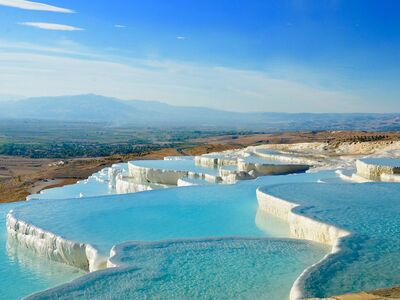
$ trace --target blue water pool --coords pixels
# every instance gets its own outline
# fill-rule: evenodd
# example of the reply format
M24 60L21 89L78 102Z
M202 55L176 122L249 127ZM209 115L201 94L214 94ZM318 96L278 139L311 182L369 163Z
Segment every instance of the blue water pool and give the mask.
M158 240L167 239L234 235L245 236L274 236L264 227L260 229L256 224L255 219L258 205L256 199L255 189L260 185L284 182L316 182L322 178L338 178L334 172L297 174L282 176L265 176L252 181L240 182L235 185L216 185L172 188L164 190L157 190L131 194L60 200L56 202L51 200L31 202L15 210L15 216L18 218L71 240L90 243L107 255L112 246L127 240ZM287 223L271 217L271 228L287 228Z
M249 163L260 164L269 164L274 165L287 164L291 164L288 162L278 160L270 159L263 158L255 155L251 155L246 157L245 156L244 160Z
M378 183L346 184L331 183L327 184L305 183L301 184L285 184L261 188L266 193L301 205L294 210L298 214L310 217L315 220L334 225L351 233L348 237L343 238L341 245L342 251L333 255L305 279L306 297L321 297L355 291L367 290L400 285L400 240L400 221L398 217L400 213L400 183Z
M279 154L280 156L282 153L276 150L270 149L258 149L260 148L256 149L256 152L262 154L275 155Z
M91 298L102 299L259 299L280 300L287 299L292 283L304 268L322 258L327 251L326 247L308 242L298 240L242 238L213 238L215 239L186 240L146 243L138 242L128 243L117 247L117 255L112 259L121 263L121 267L93 273L80 279L49 291L37 294L30 299L86 299Z
M31 200L36 199L56 199L75 198L88 197L102 195L111 195L116 193L115 189L109 188L109 187L107 182L101 182L93 178L89 178L89 179L81 181L75 184L68 185L61 187L52 188L44 190L41 193L32 195L27 198Z
M294 278L311 262L316 262L327 249L310 243L293 244L286 242L289 247L278 250L279 242L269 242L268 237L288 237L289 233L287 224L279 219L262 213L258 209L255 193L257 187L261 185L272 185L278 183L303 182L312 182L337 178L334 172L322 172L277 176L267 176L229 186L217 185L177 188L122 195L111 195L83 198L53 200L49 199L30 201L11 206L3 206L2 215L3 229L5 213L12 208L15 216L20 219L68 239L92 244L107 256L112 246L131 240L151 242L185 238L208 239L221 236L250 237L262 239L268 238L264 242L238 241L230 244L234 250L238 247L244 251L236 254L230 247L205 255L195 246L193 261L180 274L178 266L170 263L168 252L158 254L163 257L158 264L164 272L170 272L180 278L184 276L195 276L200 269L194 268L199 264L204 264L204 268L213 272L213 263L222 253L228 264L225 272L221 272L221 278L216 278L215 285L220 287L220 291L226 289L222 284L229 275L230 267L244 270L254 268L262 270L257 278L245 273L236 275L231 279L250 280L245 285L241 281L230 287L234 293L249 288L243 293L248 299L260 293L277 293L288 294L288 289L277 290L272 287L273 281L288 287L293 283ZM80 276L82 272L68 266L46 260L28 251L20 251L17 246L14 251L2 252L2 260L11 262L2 265L1 273L12 274L9 281L5 280L0 284L1 290L7 290L7 299L14 299L32 292L47 288ZM166 296L172 295L170 289L175 281L164 278L148 288L165 287ZM260 258L244 250L263 248L263 243L269 244L265 249L277 249L260 254ZM134 279L144 283L140 278L152 278L146 269L132 275ZM280 262L296 262L280 272L276 265ZM185 251L170 257L178 262L184 262ZM0 244L6 249L5 231ZM72 189L67 189L64 195L74 195ZM180 293L187 286L183 285L175 292ZM140 295L138 289L132 289L133 295ZM25 286L17 290L6 286ZM271 256L280 260L264 261ZM210 247L220 249L221 243ZM200 283L192 292L198 291L201 287ZM149 249L149 253L154 253L155 249ZM96 185L87 185L95 189ZM259 290L264 281L263 289ZM270 283L265 282L270 277ZM215 293L220 293L216 287ZM32 260L29 264L23 263Z
M379 158L375 157L373 158L367 158L359 159L362 161L368 164L378 165L382 166L395 167L399 167L400 169L400 159L398 158L385 158L383 157Z
M34 253L29 250L20 247L12 242L7 243L7 236L5 224L5 216L9 210L23 205L23 202L12 204L0 204L0 276L1 280L0 285L0 299L11 300L20 298L27 295L68 281L83 275L84 271L59 263L55 262L39 257Z
M89 197L105 195L111 195L116 194L116 190L108 186L108 168L104 168L104 169L100 171L95 173L86 180L81 180L75 184L67 185L60 187L46 189L37 194L35 194L28 196L28 200L39 199L55 199L76 198ZM122 170L122 174L128 175L128 163L119 163L113 165L113 168L118 168Z

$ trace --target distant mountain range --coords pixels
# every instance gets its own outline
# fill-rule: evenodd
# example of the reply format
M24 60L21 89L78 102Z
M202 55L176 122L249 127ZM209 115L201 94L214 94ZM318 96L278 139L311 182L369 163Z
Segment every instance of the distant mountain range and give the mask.
M116 125L128 125L152 127L177 127L182 126L194 128L198 127L246 129L269 131L296 130L344 130L348 129L357 130L400 130L400 113L385 114L363 113L326 113L322 114L314 113L282 113L266 112L246 113L232 112L200 107L194 107L174 106L159 102L135 100L128 101L96 95L89 94L85 95L50 97L40 97L0 102L0 119L28 119L104 123Z

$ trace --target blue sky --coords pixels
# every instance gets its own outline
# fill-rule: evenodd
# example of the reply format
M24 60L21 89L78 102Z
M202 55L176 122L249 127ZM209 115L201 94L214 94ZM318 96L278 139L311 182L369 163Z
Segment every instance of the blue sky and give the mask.
M137 1L133 0L71 1L48 0L37 2L21 0L0 0L0 95L37 96L94 93L128 99L158 100L169 104L204 106L237 111L336 112L400 112L400 17L400 1L341 1L337 0L325 1L197 0L155 0Z

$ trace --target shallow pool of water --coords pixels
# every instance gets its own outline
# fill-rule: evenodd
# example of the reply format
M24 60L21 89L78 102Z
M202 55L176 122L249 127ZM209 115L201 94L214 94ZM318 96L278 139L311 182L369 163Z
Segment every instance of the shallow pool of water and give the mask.
M71 240L91 243L107 256L112 246L128 240L157 241L178 238L206 238L219 236L256 237L289 237L288 227L285 222L259 211L255 194L257 186L293 182L312 182L337 178L335 172L321 172L280 176L267 176L229 186L218 185L177 188L123 195L108 195L99 197L51 200L36 200L2 207L1 224L3 228L0 245L5 250L0 253L0 259L3 263L0 272L2 279L0 288L9 299L15 299L33 292L50 287L80 276L82 272L68 266L47 260L39 257L29 251L22 251L16 247L10 247L6 251L5 215L8 210L13 208L15 215L23 220ZM306 249L311 260L320 254L320 246L307 245L298 252L296 246L261 254L259 258L246 252L236 254L225 248L223 256L232 268L243 269L262 269L258 277L250 278L251 274L236 272L231 279L251 280L245 284L249 287L248 291L242 281L233 283L232 292L240 291L247 295L254 296L263 285L263 293L281 292L287 294L289 289L277 290L271 287L275 278L280 277L286 286L290 286L297 275L307 263L302 262ZM219 256L205 256L207 260L202 260L203 254L195 251L190 272L180 272L176 265L167 264L163 258L159 265L177 276L200 276L201 270L193 267L202 264L212 272L213 261ZM283 275L272 260L269 264L263 259L271 256L278 257L283 253L282 262L287 258L299 263ZM226 289L222 283L230 276L228 266L225 273L221 272L221 278L215 278L216 292ZM156 280L154 287L167 287L166 296L174 292L169 290L173 280L160 281ZM142 282L149 273L136 272L127 279ZM66 188L58 197L75 195L75 189ZM184 262L185 251L172 256L178 262ZM262 247L246 241L242 246L249 249ZM131 295L140 295L141 291L133 289ZM271 279L270 284L261 285L267 278ZM183 283L177 293L187 288ZM196 285L192 292L196 292L201 286ZM98 186L94 184L86 186L94 189ZM145 286L150 292L153 287ZM244 262L236 266L234 262ZM295 251L289 256L290 249ZM248 256L248 260L240 258Z
M322 178L338 178L334 172L324 172L275 176L265 176L252 181L240 182L234 185L216 185L172 188L131 194L60 200L56 202L51 200L31 202L15 211L15 216L30 223L71 240L89 243L100 249L106 255L113 245L129 240L161 240L165 239L222 236L274 236L274 232L286 232L285 237L289 234L287 224L273 217L269 218L271 225L260 228L256 223L257 203L255 190L260 185L288 182L316 182Z
M37 295L30 299L57 299L61 296L70 299L85 299L89 298L102 299L236 299L258 299L281 300L287 299L292 283L301 272L308 266L321 259L328 250L327 247L300 240L240 238L216 238L212 239L170 241L151 243L129 243L117 247L117 255L112 259L121 262L122 267L93 273L74 282Z
M399 167L400 169L400 159L398 158L386 158L380 157L382 158L376 157L372 158L364 158L360 160L368 164L378 165L382 166L395 167Z
M55 199L76 198L96 196L103 195L111 195L116 193L115 189L108 187L108 176L107 172L108 168L106 168L101 171L95 173L87 179L78 181L77 183L54 188L46 189L37 194L34 194L27 197L28 200L47 199Z
M266 164L278 165L283 164L289 164L291 163L282 161L278 160L270 159L263 158L255 155L252 155L245 157L244 160L249 163Z
M305 281L307 297L322 297L349 292L374 289L395 286L400 284L400 240L400 221L398 217L400 213L400 184L373 182L375 183L329 184L317 184L313 183L293 184L289 185L285 184L262 188L266 193L301 205L294 210L295 212L349 231L352 235L344 239L341 245L342 251L334 255L328 260Z
M22 297L41 290L61 284L83 275L84 271L59 263L55 262L39 257L34 253L29 250L19 247L11 242L7 244L7 237L5 221L5 217L9 210L17 207L23 205L23 202L14 204L0 204L0 279L0 299L5 299L10 300L17 299L21 299Z

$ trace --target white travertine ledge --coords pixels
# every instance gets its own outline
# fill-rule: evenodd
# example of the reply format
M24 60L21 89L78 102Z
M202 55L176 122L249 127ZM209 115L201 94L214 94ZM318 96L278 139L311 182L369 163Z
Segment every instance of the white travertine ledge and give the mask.
M201 179L211 183L219 183L224 180L220 176L206 173L190 171L180 170L173 170L157 168L152 168L140 166L135 165L134 161L128 163L129 172L129 176L135 179L139 183L145 184L152 183L173 186L177 186L180 179L185 177Z
M109 169L108 167L108 173L109 187L113 188L117 187L116 186L117 177L121 174L122 174L122 169L114 167L110 167Z
M249 147L254 154L260 157L265 159L282 161L295 164L317 165L321 163L315 159L313 159L306 157L289 153L288 154L277 151L267 148L264 146L252 146L254 147Z
M349 234L349 232L328 224L314 220L308 217L294 213L292 210L299 205L276 197L263 192L259 189L257 189L257 197L259 208L273 215L285 220L289 223L290 231L292 235L298 238L309 240L334 246L338 239Z
M382 158L368 158L364 159L360 159L356 161L357 175L369 180L380 181L398 182L400 175L400 159Z
M230 166L234 166L238 163L237 162L236 158L227 156L224 156L219 153L213 153L215 154L210 154L198 156L195 156L194 160L196 165L206 167L215 167Z
M380 179L382 180L380 181L389 182L400 182L400 174L381 174Z
M92 246L90 244L80 243L64 239L50 232L15 218L11 210L7 215L7 231L9 238L13 238L22 245L32 250L40 255L52 260L65 263L83 270L92 272L106 267L107 258L100 255L96 249Z
M170 160L174 161L179 160L192 160L195 158L192 156L166 156L165 155L164 160L169 160L170 162Z
M364 183L373 181L365 178L361 176L356 173L354 173L350 175L344 174L342 170L336 170L336 174L343 180L351 182L360 183Z
M169 170L152 168L143 167L135 165L134 162L129 162L128 165L129 172L129 176L135 178L138 182L147 183L152 182L150 183L155 183L171 185L176 185L180 177L188 176L188 172L186 171Z
M317 221L308 217L294 213L293 209L299 205L268 194L257 188L257 198L260 209L268 213L287 221L292 235L298 238L323 243L332 246L331 253L326 256L319 262L304 270L294 283L290 293L290 299L295 300L304 298L304 282L310 272L318 268L319 264L330 256L340 251L342 238L350 235L350 232L322 222Z
M238 159L238 172L245 172L250 173L248 172L254 171L256 176L271 175L289 174L290 173L303 172L309 169L309 165L289 164L277 164L261 163L257 163L249 162L244 159Z
M149 183L142 183L138 182L133 178L125 177L119 176L118 177L117 175L115 188L117 193L120 194L132 193L146 191L157 189L167 188L171 186L165 184Z
M258 199L261 207L287 221L294 236L332 245L332 251L326 258L315 265L307 268L294 284L291 293L293 300L305 297L325 297L338 294L393 286L400 282L399 259L400 244L397 238L400 232L398 217L400 210L399 200L400 184L378 182L360 183L346 183L334 182L321 184L322 183L288 183L262 187L258 191Z

